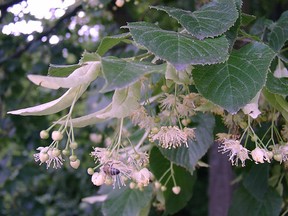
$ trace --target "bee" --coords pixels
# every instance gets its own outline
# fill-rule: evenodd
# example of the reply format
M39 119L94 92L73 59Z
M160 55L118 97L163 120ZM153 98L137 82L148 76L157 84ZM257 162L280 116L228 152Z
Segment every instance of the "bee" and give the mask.
M120 174L120 170L116 168L113 167L113 163L111 164L107 164L109 163L105 164L103 167L103 170L106 175L115 176Z

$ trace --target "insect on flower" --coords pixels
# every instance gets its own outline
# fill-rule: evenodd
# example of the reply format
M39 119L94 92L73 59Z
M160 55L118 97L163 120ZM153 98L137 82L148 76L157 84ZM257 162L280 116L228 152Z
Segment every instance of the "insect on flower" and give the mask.
M103 166L103 170L106 175L114 176L120 174L120 170L116 168L113 167L113 163L111 164L108 163Z

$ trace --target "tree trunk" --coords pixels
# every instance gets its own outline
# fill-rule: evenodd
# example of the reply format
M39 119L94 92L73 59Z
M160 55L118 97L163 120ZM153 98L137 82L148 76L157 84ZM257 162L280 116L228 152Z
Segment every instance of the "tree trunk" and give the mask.
M209 187L208 191L209 195L209 216L224 216L228 215L228 210L231 202L232 196L232 191L233 189L231 183L233 179L233 174L231 164L228 160L228 156L218 152L218 145L215 143L210 150L209 155L209 166L210 164L209 173Z

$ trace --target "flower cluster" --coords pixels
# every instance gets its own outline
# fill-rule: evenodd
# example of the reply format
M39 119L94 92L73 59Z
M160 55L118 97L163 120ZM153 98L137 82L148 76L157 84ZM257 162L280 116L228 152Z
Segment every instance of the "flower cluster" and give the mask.
M113 152L105 148L95 147L93 152L92 150L91 155L95 159L95 163L99 165L94 168L89 168L88 173L92 176L91 180L93 184L99 186L103 184L109 185L113 184L114 189L117 184L119 188L122 186L126 186L126 182L130 179L130 187L133 188L137 187L141 189L149 184L149 182L152 178L152 174L146 167L149 161L148 155L145 153L134 153L130 155ZM99 171L94 172L95 169L99 169Z
M155 123L154 118L148 115L147 112L143 106L140 106L139 109L136 110L131 113L133 114L130 115L132 123L135 125L137 125L142 129L144 129L148 131L155 126Z
M154 127L150 134L150 141L153 142L158 141L160 146L163 148L168 149L181 147L184 144L188 149L188 139L195 139L195 135L194 128L185 128L182 130L177 126L163 126L159 129Z
M46 163L47 170L50 166L52 162L53 164L53 168L58 169L56 168L61 168L61 167L63 164L64 159L62 158L60 150L56 148L42 147L38 147L37 150L39 150L39 153L35 153L34 156L34 158L36 162L40 161L40 165L44 163Z
M241 144L239 140L228 138L222 138L224 139L220 140L219 152L226 153L228 153L229 159L231 161L232 165L236 165L237 166L240 159L242 167L245 166L245 162L247 159L251 160L249 156L249 154L251 155L252 159L256 164L260 163L264 163L266 162L271 163L272 158L276 161L279 161L280 163L288 161L288 143L283 145L277 144L269 146L270 151L266 148L257 147L251 151L250 151L243 146Z
M248 153L250 152L246 148L241 145L239 140L228 139L224 139L219 147L219 152L226 153L228 153L229 159L231 161L232 165L234 165L238 166L239 159L241 162L243 168L245 165L245 161L248 159L250 159Z

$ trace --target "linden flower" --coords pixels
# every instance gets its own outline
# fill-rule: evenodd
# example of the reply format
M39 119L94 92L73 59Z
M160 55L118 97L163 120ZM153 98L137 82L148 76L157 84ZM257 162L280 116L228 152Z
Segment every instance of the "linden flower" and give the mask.
M288 144L282 145L276 144L271 147L273 154L273 158L281 163L283 162L281 161L288 161Z
M174 95L173 94L169 94L165 93L165 97L164 98L160 100L160 106L161 110L172 110L173 107L178 107L176 106L180 104L180 103L179 99Z
M252 158L255 162L256 164L260 163L264 163L264 161L266 161L270 163L270 159L268 153L265 149L262 149L258 147L257 147L253 150L252 150L250 154L251 154Z
M153 117L149 116L146 111L144 107L142 106L140 106L140 108L132 112L132 114L130 115L132 122L134 125L138 125L141 129L150 130L153 126L154 128L155 123Z
M35 106L23 109L8 112L8 114L22 115L26 116L27 115L37 115L35 116L43 115L47 115L51 114L56 113L72 105L86 90L92 81L98 77L100 70L101 62L86 62L85 64L77 69L73 72L67 77L56 77L48 76L32 75L28 75L28 79L37 85L48 88L53 89L66 88L70 89L59 98L50 102Z
M187 137L188 138L194 140L196 137L195 132L195 128L189 128L185 127L183 130Z
M118 160L112 160L102 165L102 166L100 169L100 174L101 172L103 176L105 173L105 184L107 184L107 178L110 179L112 184L114 189L116 185L117 184L120 189L122 185L123 186L126 186L125 181L128 181L126 180L131 179L132 168L128 166L123 162Z
M36 162L40 161L40 165L44 163L46 163L46 166L47 170L50 166L52 162L53 164L53 168L58 169L56 168L61 168L61 167L63 164L64 159L62 158L61 154L57 154L53 153L53 149L48 147L39 147L36 149L40 151L41 152L34 154L34 158Z
M240 159L243 168L245 165L245 160L250 159L248 154L248 150L240 144L239 140L225 139L224 140L219 147L219 152L222 152L223 154L229 152L228 157L229 155L229 160L231 161L232 165L234 165L238 166L238 162Z
M139 171L134 171L133 176L133 178L138 185L142 186L146 186L148 185L150 180L152 176L152 173L146 168L144 168Z
M163 148L169 149L174 148L176 148L182 146L182 144L185 144L187 148L188 146L187 139L187 135L176 126L162 126L159 131L155 134L151 133L150 136L151 141L153 141L153 142L157 140L159 141L159 145Z
M100 162L100 164L103 164L112 159L110 158L114 156L110 153L112 152L106 149L107 148L93 147L94 151L92 151L90 155L93 157L94 157L95 160Z

